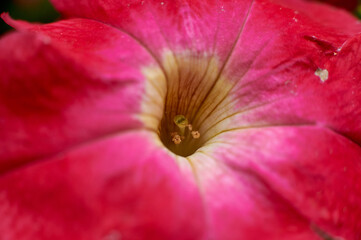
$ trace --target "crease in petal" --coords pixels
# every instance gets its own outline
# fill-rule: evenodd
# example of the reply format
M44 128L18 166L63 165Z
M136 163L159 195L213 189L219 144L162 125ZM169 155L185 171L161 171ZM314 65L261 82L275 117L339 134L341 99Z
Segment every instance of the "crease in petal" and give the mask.
M310 228L309 221L301 215L286 201L273 192L263 180L259 178L249 170L235 171L218 159L218 156L213 156L210 152L201 150L190 157L198 176L198 180L204 200L206 215L208 219L208 234L205 239L241 239L247 236L247 239L254 240L267 236L267 239L292 239L296 240L309 239L320 239Z
M361 190L359 182L361 167L360 156L361 152L359 146L333 131L317 126L283 127L272 127L248 129L225 133L214 140L223 143L222 147L214 147L209 151L220 161L231 167L250 169L263 178L270 186L276 192L282 196L302 215L325 232L333 236L342 237L346 239L358 239L360 224L358 220L361 214L359 193ZM236 149L231 145L237 142L241 147Z
M117 30L95 21L83 19L73 19L45 25L34 25L16 22L22 30L10 34L1 39L0 46L2 53L0 57L2 77L0 84L0 118L2 122L0 126L0 135L2 139L7 139L0 153L1 167L2 172L27 162L53 154L75 144L104 135L125 130L144 127L140 118L142 101L145 89L145 79L142 69L146 66L157 64L145 49L129 37Z
M1 235L8 238L19 239L99 239L116 233L126 239L201 239L203 234L204 220L199 194L192 175L186 167L180 170L173 157L161 148L153 143L154 133L143 131L133 131L97 141L68 151L51 159L23 168L0 177L0 213L7 216L5 220L0 222Z

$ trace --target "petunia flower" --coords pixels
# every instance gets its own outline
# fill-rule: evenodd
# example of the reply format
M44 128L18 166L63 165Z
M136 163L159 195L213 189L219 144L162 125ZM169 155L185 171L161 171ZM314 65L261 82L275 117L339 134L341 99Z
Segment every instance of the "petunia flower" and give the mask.
M281 240L361 239L361 26L360 22L346 12L325 5L297 0L121 0L52 0L55 6L67 19L43 25L14 20L4 13L3 19L17 30L3 37L0 42L0 239L9 240L37 239L134 240L138 239L197 240Z

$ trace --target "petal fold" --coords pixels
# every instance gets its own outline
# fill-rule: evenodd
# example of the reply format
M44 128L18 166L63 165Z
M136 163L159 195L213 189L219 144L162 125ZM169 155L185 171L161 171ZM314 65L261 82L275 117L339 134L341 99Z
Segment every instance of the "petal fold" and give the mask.
M143 67L157 64L151 55L140 45L130 37L113 28L95 21L83 19L73 19L45 25L32 25L28 23L6 19L9 23L15 26L19 31L8 35L0 40L0 70L2 74L0 80L0 139L6 139L0 151L0 172L6 171L23 163L51 155L77 144L117 132L144 127L139 118L145 87L145 78L142 72Z
M204 217L201 199L191 172L185 169L181 171L171 156L153 142L154 137L151 133L143 131L132 131L70 149L55 157L49 159L45 159L40 163L33 164L0 176L0 231L4 239L17 239L21 240L32 239L86 239L90 240L109 239L185 239L189 240L202 239L204 228Z
M270 189L282 198L310 223L316 233L320 229L334 237L341 237L345 239L355 240L359 239L361 226L359 220L361 216L361 150L359 146L346 138L330 130L315 126L305 126L275 127L271 126L257 129L248 129L228 132L213 139L217 150L213 150L213 156L220 161L237 172L250 171L267 183ZM234 148L234 142L238 142L240 148Z

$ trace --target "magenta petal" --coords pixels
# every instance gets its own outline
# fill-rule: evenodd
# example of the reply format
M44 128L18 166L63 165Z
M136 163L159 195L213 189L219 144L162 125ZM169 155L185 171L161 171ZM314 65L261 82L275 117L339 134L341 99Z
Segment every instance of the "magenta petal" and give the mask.
M315 124L333 129L361 145L361 110L359 106L361 99L361 85L359 79L361 69L359 65L360 58L359 43L361 38L357 35L348 39L342 44L335 44L334 50L326 50L315 49L305 47L306 41L293 40L300 46L304 46L303 50L294 46L293 50L299 53L297 58L293 58L287 54L288 48L280 44L276 44L283 54L275 57L267 62L267 53L271 54L271 47L264 50L253 64L255 69L250 69L247 74L233 90L234 99L238 104L238 111L232 118L235 123L232 128L242 128L273 125L286 125ZM325 80L316 75L317 71L326 71L328 76ZM323 56L314 55L318 50ZM278 38L275 43L280 43ZM307 55L303 55L304 50ZM272 65L277 66L272 69Z
M225 61L230 51L231 51L240 31L243 27L249 14L253 1L249 0L245 1L218 1L214 0L200 1L185 1L181 0L169 1L155 1L157 0L145 1L140 0L132 1L113 1L107 2L95 0L80 1L54 0L54 4L66 17L85 17L108 23L126 32L137 39L159 58L159 49L169 49L176 53L184 51L200 56L217 54L221 62Z
M245 26L235 47L226 64L224 71L233 82L231 90L223 95L233 97L224 99L217 107L221 109L215 125L207 126L206 115L203 121L205 125L203 131L207 132L212 127L226 128L226 130L273 125L286 125L315 124L333 129L356 142L361 144L361 110L359 106L361 99L361 85L359 79L361 69L359 65L360 57L359 47L361 27L360 22L355 18L340 10L331 9L319 4L312 4L301 1L285 1L279 0L271 3L264 1L255 1L248 19L249 24ZM318 71L324 72L328 77L319 78ZM329 21L330 16L338 16ZM341 27L341 22L345 27Z
M171 239L188 240L199 239L203 236L204 220L202 202L196 185L189 171L181 171L172 158L160 148L156 147L150 140L153 136L148 133L131 131L131 132L85 145L65 152L55 157L1 176L0 181L0 232L4 239L52 239L56 240L73 239L95 240L104 239Z
M312 18L312 20L328 26L339 26L338 31L343 31L344 29L348 29L356 26L352 26L358 24L349 22L353 17L350 13L347 13L344 9L352 11L356 9L358 0L272 0L272 2L276 2L280 3L285 6L296 9L300 12L307 15ZM343 9L334 7L329 5L335 5L335 6L345 8ZM348 24L345 23L348 22Z
M298 0L279 0L275 1L259 0L253 1L249 0L245 1L240 0L224 1L209 0L203 1L178 0L170 1L143 0L121 1L111 1L89 0L80 1L62 0L51 0L57 9L67 17L83 17L98 20L112 25L130 34L146 45L151 51L167 47L176 51L183 49L197 51L202 50L208 53L215 53L224 61L246 25L251 25L256 28L270 26L267 20L276 21L282 20L270 15L269 17L267 11L277 15L281 13L289 18L295 12L318 24L330 27L334 30L353 33L361 29L354 18L345 12L325 6ZM264 8L267 16L258 15L257 18L266 19L258 24L249 20L254 14L254 10L258 8ZM289 23L284 22L280 30L287 28ZM258 30L257 35L263 36L264 32ZM308 25L299 24L299 28L304 28Z
M342 136L330 130L314 126L301 126L299 127L268 127L256 129L242 130L227 133L214 140L225 143L217 147L215 158L219 159L241 176L248 172L265 182L270 190L285 201L307 221L315 233L325 232L334 237L343 237L344 239L357 240L361 234L361 188L361 150L359 146ZM231 144L238 141L240 147L236 148Z
M69 19L52 24L35 25L2 17L19 31L0 39L0 139L5 139L0 152L0 219L0 233L9 239L174 239L229 240L287 239L296 240L339 239L360 240L361 196L361 133L360 22L345 11L301 0L208 0L204 1L182 0L166 1L144 0L105 1L99 0L53 0L56 7ZM147 106L150 112L154 106L161 110L170 100L176 107L161 112L169 121L177 111L191 106L186 89L197 88L204 94L194 94L200 105L194 117L203 142L194 143L198 138L188 139L189 146L198 151L186 158L172 155L159 141L160 129L169 125L156 124L149 132L139 119L143 97L147 95L144 67L160 70L155 76L154 86L164 78L172 88L164 101ZM192 85L193 81L205 81L212 84ZM198 67L208 69L199 77Z
M1 74L0 89L0 139L4 139L0 153L0 172L4 171L26 162L53 154L70 146L112 133L141 127L142 123L135 117L139 114L144 91L144 77L141 73L141 67L156 63L146 50L130 37L115 29L95 21L82 19L75 19L41 26L28 24L7 19L10 23L18 28L20 32L7 35L0 42L0 70Z
M270 188L268 183L250 169L234 169L223 162L228 158L220 154L216 154L212 151L213 147L209 148L205 147L201 151L190 157L197 172L197 177L204 199L208 228L206 239L219 239L236 240L240 239L255 240L263 239L266 235L269 240L289 239L292 240L319 240L319 236L311 229L309 220L301 214L281 196ZM223 147L217 150L230 152L238 150L231 146L230 149ZM244 159L238 158L240 153L232 159L241 163Z

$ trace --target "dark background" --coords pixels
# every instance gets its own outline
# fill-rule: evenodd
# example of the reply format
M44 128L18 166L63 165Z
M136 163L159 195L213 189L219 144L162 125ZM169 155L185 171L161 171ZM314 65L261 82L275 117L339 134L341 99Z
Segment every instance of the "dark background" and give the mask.
M41 22L43 23L52 22L58 18L59 18L59 14L55 10L49 2L48 0L0 0L0 13L5 12L9 12L12 18L26 20L32 22ZM0 34L1 34L11 29L1 18L0 21ZM76 1L78 0L73 0Z

